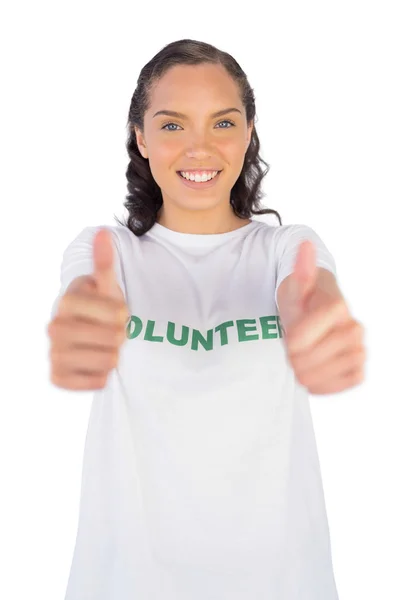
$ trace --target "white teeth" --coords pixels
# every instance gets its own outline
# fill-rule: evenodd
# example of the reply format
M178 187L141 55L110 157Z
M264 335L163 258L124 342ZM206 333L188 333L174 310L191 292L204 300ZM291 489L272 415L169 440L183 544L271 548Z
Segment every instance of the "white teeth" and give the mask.
M200 182L204 182L210 180L215 177L218 173L218 171L215 171L212 173L195 174L187 172L182 172L181 170L180 174L186 179L191 181Z

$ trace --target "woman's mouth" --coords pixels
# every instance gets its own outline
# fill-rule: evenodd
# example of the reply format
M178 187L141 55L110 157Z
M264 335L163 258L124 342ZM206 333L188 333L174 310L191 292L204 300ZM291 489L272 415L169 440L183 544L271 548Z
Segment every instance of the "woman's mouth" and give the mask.
M210 179L203 181L197 181L186 179L179 170L177 173L179 177L183 184L190 188L195 189L207 189L215 185L219 178L221 171L218 171L216 175Z

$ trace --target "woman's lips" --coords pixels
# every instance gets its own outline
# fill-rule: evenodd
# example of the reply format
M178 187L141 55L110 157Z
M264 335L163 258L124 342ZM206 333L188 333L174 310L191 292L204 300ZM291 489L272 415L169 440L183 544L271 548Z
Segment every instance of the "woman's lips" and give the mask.
M190 188L199 190L203 189L207 189L215 185L218 180L221 173L221 170L215 177L208 181L202 182L197 182L185 179L179 172L177 172L178 176L184 185L185 185Z

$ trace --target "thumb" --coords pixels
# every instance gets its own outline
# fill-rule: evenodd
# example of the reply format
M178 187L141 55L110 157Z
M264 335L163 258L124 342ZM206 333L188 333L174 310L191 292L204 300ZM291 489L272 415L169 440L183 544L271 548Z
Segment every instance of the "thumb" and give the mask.
M304 309L306 308L306 302L315 286L317 277L316 252L314 245L309 239L300 244L294 266L293 287L293 294L298 304L299 308Z
M286 318L286 325L285 330L287 334L303 317L307 310L307 301L315 286L317 269L316 268L315 248L312 242L308 240L301 243L298 249L292 274L289 279L287 293L290 300L290 306L289 317Z
M107 229L101 229L96 234L93 241L93 278L98 292L104 296L119 299L121 295L120 288L115 271L114 264L114 251L112 235Z

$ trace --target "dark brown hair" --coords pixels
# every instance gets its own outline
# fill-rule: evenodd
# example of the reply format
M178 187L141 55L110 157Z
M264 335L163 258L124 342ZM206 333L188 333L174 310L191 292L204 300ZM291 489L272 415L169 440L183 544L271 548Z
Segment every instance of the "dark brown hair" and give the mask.
M124 223L114 216L118 223L129 228L135 235L140 236L147 232L156 222L158 211L163 203L161 190L152 175L148 160L143 157L138 149L134 127L144 132L144 115L150 105L150 94L153 84L159 80L169 68L179 65L195 65L207 63L222 65L237 83L246 113L247 123L255 122L256 116L254 92L250 86L245 73L235 59L229 54L207 43L188 39L183 39L169 44L160 50L142 69L139 76L136 89L132 97L127 124L129 135L126 146L130 159L126 172L128 193L124 207L130 212L128 217ZM260 144L254 123L250 144L247 149L242 170L231 191L230 203L236 216L247 219L254 215L259 215L271 213L276 215L281 226L282 221L279 213L272 209L261 209L260 205L263 194L261 187L262 180L269 170L269 165L259 156ZM261 164L265 164L266 170L262 170Z

